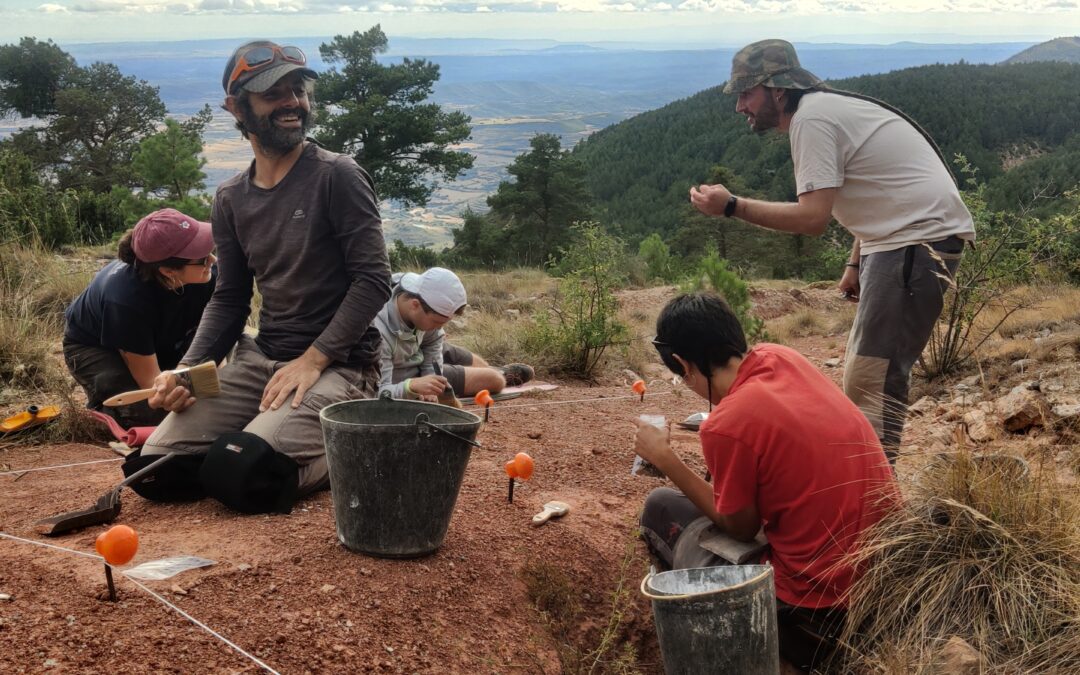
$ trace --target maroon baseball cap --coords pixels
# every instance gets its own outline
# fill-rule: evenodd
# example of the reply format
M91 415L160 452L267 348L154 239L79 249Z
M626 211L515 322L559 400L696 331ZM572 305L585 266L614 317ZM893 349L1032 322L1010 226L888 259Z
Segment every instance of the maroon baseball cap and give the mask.
M159 262L171 258L194 260L206 257L214 250L214 244L211 224L192 218L174 209L168 208L150 213L139 221L132 232L132 244L136 257L141 261L149 263Z

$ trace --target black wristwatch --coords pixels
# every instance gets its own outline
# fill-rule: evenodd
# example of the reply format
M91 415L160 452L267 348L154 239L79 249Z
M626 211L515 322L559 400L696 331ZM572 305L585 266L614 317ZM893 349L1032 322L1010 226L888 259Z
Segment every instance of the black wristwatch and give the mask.
M724 217L732 217L735 211L738 202L738 198L734 195L730 195L725 207L724 212Z

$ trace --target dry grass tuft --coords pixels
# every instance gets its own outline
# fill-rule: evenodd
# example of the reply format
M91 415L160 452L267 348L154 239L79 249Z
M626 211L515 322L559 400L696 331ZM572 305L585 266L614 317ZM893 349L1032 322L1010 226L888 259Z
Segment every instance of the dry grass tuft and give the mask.
M1040 287L1019 287L1010 292L1009 297L1019 299L1035 297L1034 304L1019 310L1008 317L998 328L998 333L1005 338L1012 337L1054 326L1067 322L1080 322L1080 289L1069 286L1044 286ZM987 309L979 318L978 325L984 329L995 325L1001 318L1004 310L995 306Z
M844 333L849 330L853 320L856 308L854 304L846 303L841 307L824 312L810 308L801 308L793 312L766 321L766 327L770 341L788 345L797 338L816 336L829 336Z
M81 289L79 282L72 282L73 276L56 257L41 249L6 246L0 250L0 381L8 386L34 391L51 392L64 380L59 365L50 355L63 331L63 308Z
M842 638L847 648L848 669L860 672L882 672L883 663L897 664L903 672L930 672L936 650L953 636L961 637L983 655L991 671L1080 672L1080 499L1053 480L1052 470L1029 475L1012 462L993 462L962 452L951 461L939 461L918 475L903 506L870 531L857 559L866 571L851 591L847 630Z
M767 330L773 340L781 344L789 344L795 338L816 335L824 335L826 331L827 320L817 311L807 308L802 308L790 314L786 314L766 322Z
M484 272L463 272L458 275L465 286L470 307L480 312L495 315L503 314L507 309L517 309L524 315L533 311L539 298L549 294L555 289L556 281L540 269L519 268L514 270L500 273Z
M1071 334L1053 335L1036 344L1031 354L1031 357L1041 361L1049 360L1049 357L1060 349L1065 348L1074 348L1080 345L1080 334L1076 333ZM1075 358L1075 349L1070 349L1067 355L1069 359Z
M13 435L11 441L20 443L88 441L106 439L103 427L93 420L72 397L72 383L56 354L63 331L63 310L85 287L100 263L96 260L76 261L64 260L40 248L9 246L0 249L0 381L6 388L4 407L12 414L33 405L60 404L63 413L54 422Z
M105 425L92 418L86 408L74 400L70 394L63 398L61 416L54 422L44 427L44 441L48 443L105 443L114 439Z
M639 374L643 374L647 365L657 362L656 353L650 341L650 337L655 334L655 317L638 309L631 309L621 308L618 315L619 320L629 327L631 338L626 345L621 347L617 352L621 358L621 365Z
M1030 357L1035 347L1034 340L1029 338L1015 338L987 342L979 351L978 356L981 361L1013 361Z
M528 323L528 319L512 319L505 315L497 315L474 311L470 311L467 316L467 322L464 329L450 329L447 336L450 342L466 348L482 357L493 365L503 365L515 362L529 363L535 367L541 363L535 355L526 353L521 346L524 332Z

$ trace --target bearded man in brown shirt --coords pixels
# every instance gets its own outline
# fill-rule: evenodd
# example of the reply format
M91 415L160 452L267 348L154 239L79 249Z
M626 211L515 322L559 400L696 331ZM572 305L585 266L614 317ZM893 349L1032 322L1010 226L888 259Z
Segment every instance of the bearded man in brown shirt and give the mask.
M311 98L317 73L309 69L301 49L258 40L238 47L223 71L224 104L255 154L250 168L218 187L211 217L219 262L218 286L205 310L195 337L180 366L212 361L220 363L235 343L235 356L220 371L221 397L197 401L170 371L159 376L150 405L171 411L134 460L125 464L126 474L167 453L177 454L153 480L134 488L148 498L167 500L212 496L235 509L247 512L289 511L298 497L329 486L319 411L337 401L371 397L377 389L379 332L371 322L390 296L390 271L372 179L352 158L322 149L305 135L313 125ZM256 284L262 297L257 338L243 333Z

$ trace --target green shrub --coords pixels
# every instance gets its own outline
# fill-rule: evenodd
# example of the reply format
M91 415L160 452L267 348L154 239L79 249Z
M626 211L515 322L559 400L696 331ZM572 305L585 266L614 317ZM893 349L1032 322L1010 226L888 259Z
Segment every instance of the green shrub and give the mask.
M986 186L976 183L974 171L961 156L958 161L969 185L963 196L974 221L978 242L975 247L966 249L955 278L946 294L944 308L920 361L922 376L932 379L953 373L962 368L1013 314L1037 303L1035 295L1012 293L1017 286L1032 285L1064 275L1074 275L1077 265L1075 242L1080 231L1080 200L1075 193L1070 195L1072 210L1042 221L1022 211L1018 213L993 211L987 205ZM979 322L980 315L992 309L996 318L993 322Z
M525 334L524 344L525 350L543 359L548 368L584 378L592 377L608 347L627 343L630 330L617 318L618 306L614 293L622 284L625 254L621 241L605 232L593 223L574 225L575 244L564 251L560 268L563 274L556 296L550 309L537 315Z
M723 297L737 317L750 343L767 339L764 321L752 315L752 305L748 284L734 271L729 269L727 261L720 256L716 249L710 249L700 260L692 275L680 285L680 291L685 293L710 289Z
M646 265L646 272L648 280L672 281L673 263L669 247L662 239L658 233L653 233L643 240L639 246L638 256Z
M0 241L20 243L25 246L42 246L52 250L68 244L96 244L109 241L113 233L126 229L125 215L119 198L112 193L97 193L89 190L61 189L39 178L34 172L28 158L13 151L0 151Z
M425 246L411 246L406 244L398 238L388 252L391 268L394 272L409 270L425 270L431 267L439 265L439 253Z

